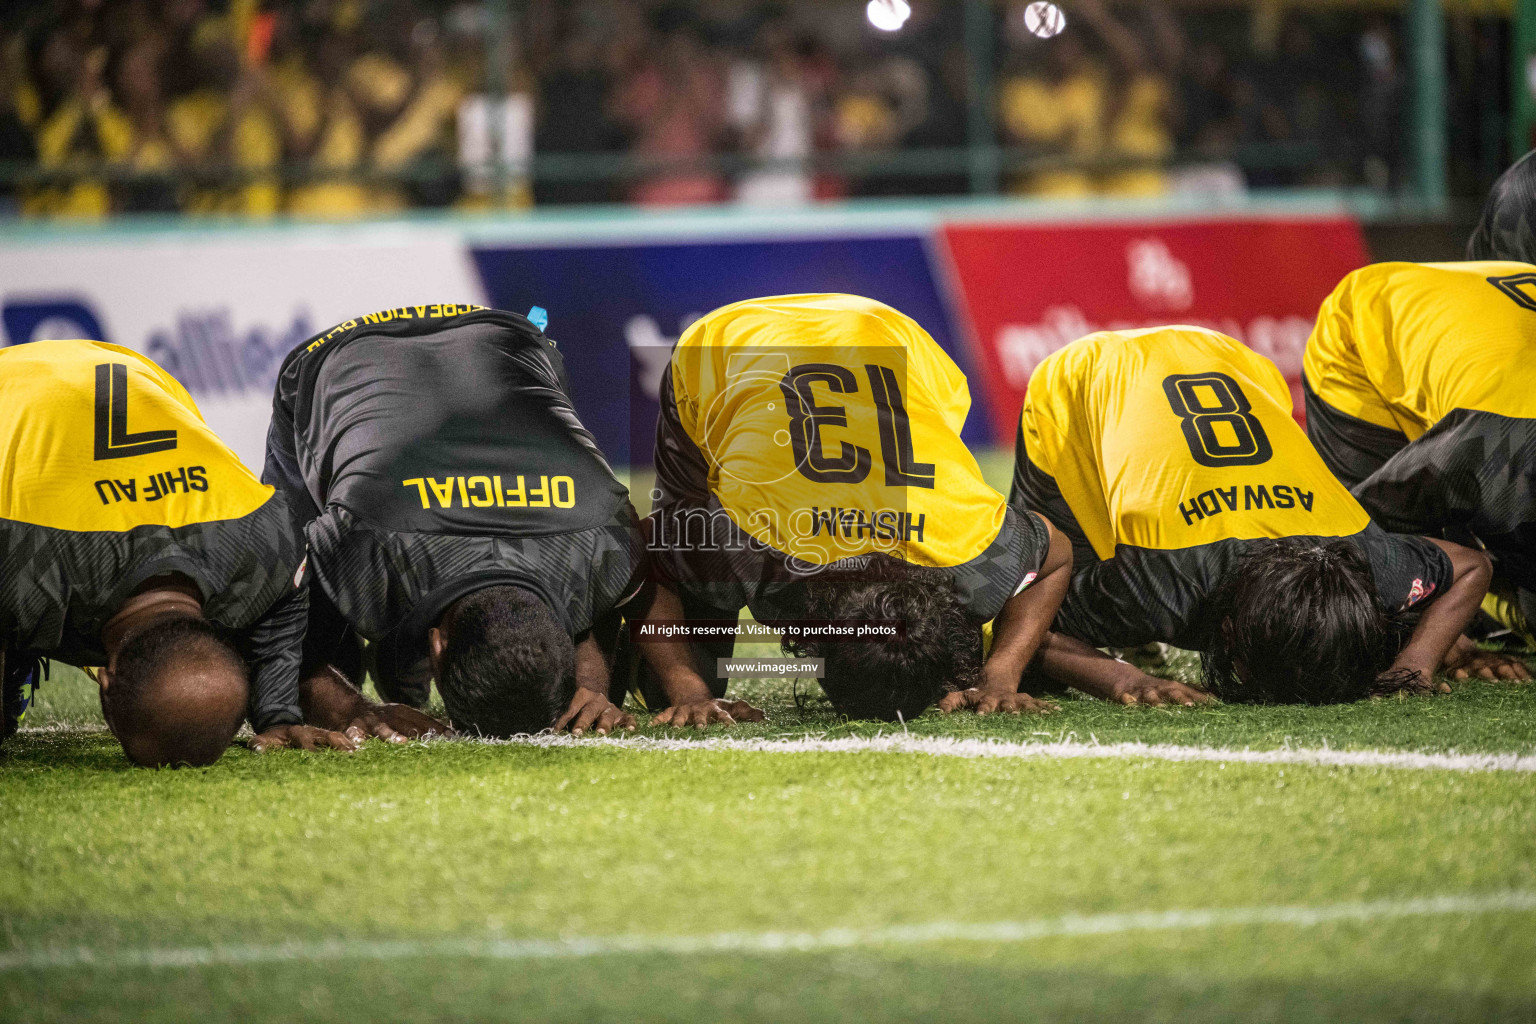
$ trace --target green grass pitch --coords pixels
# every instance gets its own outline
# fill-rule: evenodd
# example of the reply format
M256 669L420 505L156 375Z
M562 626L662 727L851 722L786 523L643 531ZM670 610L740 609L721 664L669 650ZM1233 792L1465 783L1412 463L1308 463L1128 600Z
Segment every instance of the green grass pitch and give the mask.
M796 702L786 684L749 684L772 718L764 726L696 735L685 749L649 749L598 742L558 748L457 742L367 747L357 754L253 754L237 746L211 769L149 772L130 768L101 724L85 678L56 670L26 728L0 752L0 1021L806 1020L1529 1021L1536 1018L1536 780L1530 760L1495 771L1170 759L1152 752L1109 758L971 758L910 752L780 752L723 748L711 739L870 738L891 728L838 722L815 698ZM1472 682L1443 697L1382 700L1335 708L1119 708L1069 696L1047 717L924 716L897 733L1032 743L1137 741L1193 747L1536 754L1536 688Z

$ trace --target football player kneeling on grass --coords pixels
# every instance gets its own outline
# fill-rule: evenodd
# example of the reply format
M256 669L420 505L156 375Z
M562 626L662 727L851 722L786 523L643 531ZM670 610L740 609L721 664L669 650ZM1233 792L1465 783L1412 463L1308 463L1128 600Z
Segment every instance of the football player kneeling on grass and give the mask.
M1350 274L1324 303L1308 345L1304 364L1308 434L1327 464L1379 525L1395 532L1460 537L1484 547L1494 561L1494 583L1483 607L1531 647L1536 619L1536 265L1515 260L1536 258L1530 225L1536 218L1536 165L1529 156L1507 172L1491 196L1483 224L1468 249L1477 262L1433 264L1389 263L1370 266ZM1455 675L1525 680L1531 675L1520 659L1478 650L1464 637L1451 657Z
M1013 501L1042 512L1072 538L1077 569L1039 665L1044 675L1093 695L1128 703L1198 703L1210 698L1197 689L1151 677L1096 650L1159 641L1202 652L1206 685L1227 699L1279 703L1325 703L1355 700L1376 692L1444 690L1432 678L1484 595L1491 570L1487 556L1455 543L1385 532L1326 468L1291 415L1290 391L1273 363L1222 334L1189 326L1091 334L1045 359L1030 381L1017 444Z
M48 660L96 668L104 718L131 761L146 766L210 764L218 759L248 716L257 734L252 747L354 748L349 736L303 725L297 697L298 650L307 608L303 544L282 496L262 484L208 428L185 389L149 359L129 350L94 341L45 341L0 350L0 567L0 679L4 680L5 736L20 726Z
M852 718L912 719L937 702L943 710L1038 711L1049 708L1017 687L1060 601L1070 574L1069 544L1041 516L1014 510L984 479L959 435L971 402L961 371L920 326L896 310L867 298L832 294L782 296L735 303L704 316L680 338L663 379L655 458L658 491L647 525L657 575L676 581L689 621L734 621L744 605L760 623L802 628L782 640L786 652L824 659L823 689L837 711ZM896 624L897 634L873 639L822 632L882 622ZM712 677L715 657L731 655L734 637L696 644ZM982 625L993 619L995 642L983 665ZM649 684L646 701L661 698Z
M387 310L348 321L296 348L279 371L265 477L288 495L305 526L317 582L301 674L301 700L317 722L368 716L382 734L402 738L443 729L423 713L434 677L454 728L491 737L536 732L555 726L577 733L634 729L634 719L609 701L610 657L620 618L674 615L675 597L650 584L639 522L627 494L574 410L561 357L553 342L523 316L475 306L429 305ZM667 682L674 715L691 723L731 722L733 710L716 701L695 673L684 641L649 645L645 653ZM380 693L395 704L373 705L358 691L366 658Z

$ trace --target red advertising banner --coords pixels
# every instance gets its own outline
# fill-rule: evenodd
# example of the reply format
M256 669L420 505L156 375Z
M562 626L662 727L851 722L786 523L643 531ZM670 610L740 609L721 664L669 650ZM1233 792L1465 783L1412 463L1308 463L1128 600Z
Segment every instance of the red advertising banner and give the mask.
M1345 275L1370 261L1358 224L1350 218L1254 218L1060 225L950 224L942 229L952 257L966 314L979 346L979 367L999 442L1011 445L1028 380L1041 360L1068 343L1094 331L1178 324L1205 326L1226 333L1275 361L1292 386L1298 418L1302 415L1300 384L1304 349L1321 302Z

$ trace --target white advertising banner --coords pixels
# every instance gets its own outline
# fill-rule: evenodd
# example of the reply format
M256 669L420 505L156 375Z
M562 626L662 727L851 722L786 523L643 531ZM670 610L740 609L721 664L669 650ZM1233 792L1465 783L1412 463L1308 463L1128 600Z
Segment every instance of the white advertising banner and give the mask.
M325 327L374 310L426 303L485 303L485 291L459 231L431 226L392 225L256 231L106 233L9 242L0 247L0 300L5 344L78 337L103 340L146 353L186 385L212 428L258 473L263 462L273 385L280 362L294 345Z

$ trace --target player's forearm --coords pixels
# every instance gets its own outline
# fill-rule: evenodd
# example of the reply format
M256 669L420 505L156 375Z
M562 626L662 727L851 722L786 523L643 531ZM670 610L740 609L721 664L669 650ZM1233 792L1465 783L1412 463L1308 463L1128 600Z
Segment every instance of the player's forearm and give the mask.
M714 696L695 668L691 646L684 640L652 640L639 645L643 659L657 677L671 706L679 706L712 700ZM650 605L643 615L631 621L632 626L665 620L679 621L684 618L683 606L677 594L669 587L657 585Z
M609 666L595 637L589 633L587 637L575 647L575 678L577 687L600 693L606 698L609 692L611 678Z
M1428 681L1476 613L1491 581L1492 565L1486 554L1454 543L1428 538L1450 556L1454 573L1452 585L1426 608L1408 642L1393 663L1392 670L1417 670Z
M1050 547L1039 576L1028 588L1009 599L994 623L993 648L983 671L982 689L1008 693L1017 692L1023 672L1037 653L1066 594L1071 578L1072 556L1070 542L1057 530L1049 528Z
M1121 693L1141 680L1142 673L1132 665L1112 657L1083 641L1057 632L1046 634L1040 650L1040 670L1054 682L1073 687L1086 694L1106 700L1117 700Z
M715 698L705 682L691 664L686 644L646 644L646 661L657 674L670 705L679 706L709 701ZM669 647L680 649L669 653L662 649Z
M299 705L306 723L325 729L342 730L372 704L335 666L326 665L299 680Z

